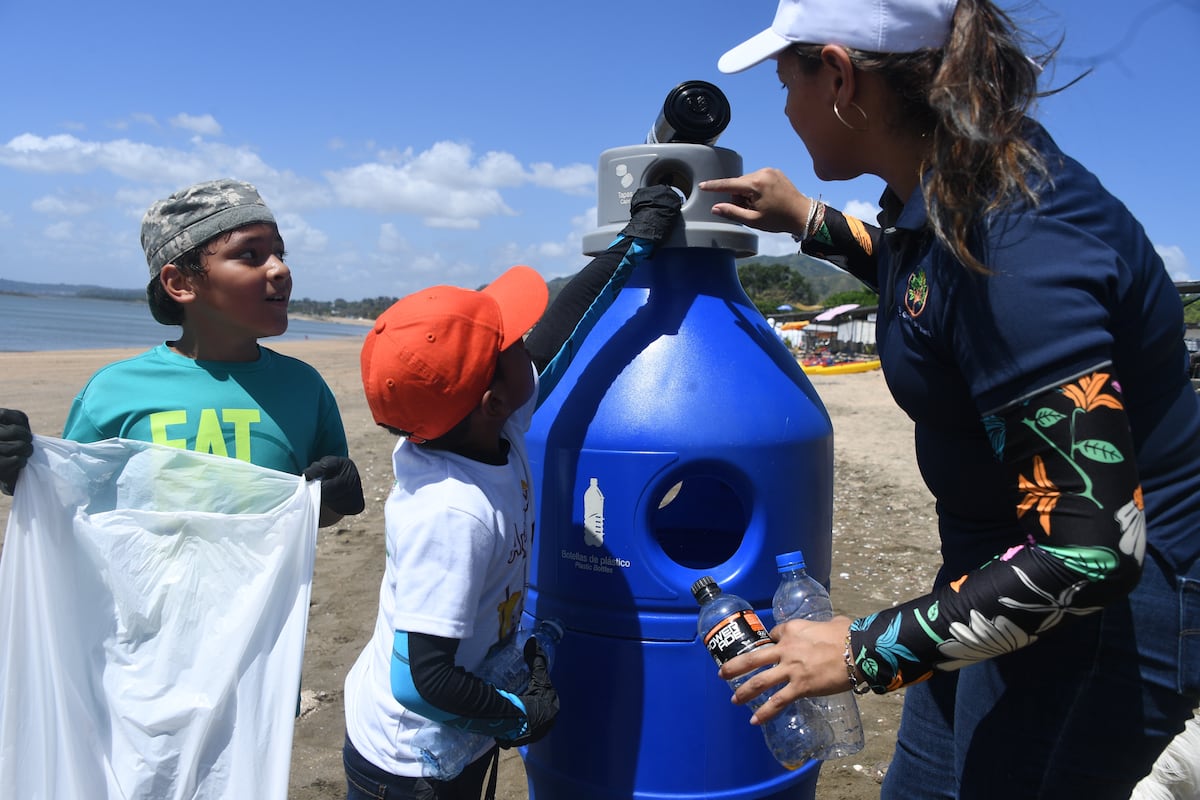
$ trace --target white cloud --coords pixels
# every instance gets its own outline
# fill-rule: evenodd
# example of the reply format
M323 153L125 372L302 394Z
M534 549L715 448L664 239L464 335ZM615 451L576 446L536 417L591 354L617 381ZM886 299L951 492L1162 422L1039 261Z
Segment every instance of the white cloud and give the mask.
M384 213L405 213L427 218L427 223L440 227L478 227L480 217L514 214L497 191L480 187L463 188L461 176L432 175L428 170L372 162L341 171L325 173L337 199L347 206Z
M135 221L132 230L138 231L144 214L151 204L162 197L163 193L148 187L128 187L117 189L113 196L113 201L125 217Z
M851 200L841 210L843 214L850 215L873 225L877 224L876 219L880 211L879 207L876 203L872 202L857 200Z
M571 276L587 264L589 258L582 253L583 236L596 230L597 207L593 206L582 213L572 217L567 233L559 240L548 240L530 245L519 244L511 241L496 247L489 257L493 276L516 264L526 264L536 269L547 279Z
M381 253L389 254L406 252L409 248L409 244L403 235L398 232L394 224L390 223L385 223L380 226L379 235L377 241L377 250Z
M477 158L468 145L442 141L419 153L409 149L378 154L375 160L342 170L325 172L329 187L268 166L254 150L194 139L187 148L164 147L122 138L104 141L84 139L70 134L42 136L25 132L0 145L0 165L25 172L52 174L85 174L101 171L147 187L138 215L154 200L191 183L226 175L253 182L275 212L322 208L338 204L380 213L407 214L421 218L427 227L463 230L476 230L485 218L516 215L500 191L529 185L577 194L595 181L593 168L574 163L560 169L542 162L526 168L511 154L492 150ZM176 116L171 123L215 132L221 127L211 117Z
M555 189L571 194L591 194L594 190L596 179L596 168L586 164L574 164L559 168L547 163L530 164L530 179L533 184L541 187Z
M536 258L531 259L535 264L542 259L562 259L567 257L573 253L568 242L544 242L535 246L534 251Z
M796 254L799 250L799 246L790 234L772 233L757 231L758 241L758 254L764 256L780 256Z
M547 164L536 164L527 169L511 154L493 150L477 158L470 147L462 143L443 141L418 154L411 149L385 151L376 154L376 160L349 168L325 173L338 200L347 206L385 213L398 213L419 216L428 227L469 230L478 228L484 218L516 215L499 190L531 185L575 193L594 181L594 170L583 165L572 165L559 169Z
M230 165L222 174L235 176L255 184L268 206L277 214L283 211L298 211L327 208L335 204L333 193L322 183L303 178L290 172L278 172L254 157L253 163L249 161L241 165L246 171L238 171L238 166Z
M465 173L471 180L481 186L490 187L511 187L520 185L526 181L526 175L519 161L511 154L493 151L487 153L480 159L478 168Z
M34 200L31 206L33 210L39 213L53 215L81 215L92 211L91 205L78 200L70 200L53 196L45 196Z
M234 147L196 139L190 149L160 147L123 138L106 141L88 141L66 134L44 137L25 133L0 146L0 165L26 172L52 174L61 173L80 174L104 172L145 186L138 218L151 202L190 184L220 176L229 176L255 183L274 211L326 207L334 201L325 187L287 172L280 172L266 164L257 153L244 147Z
M64 241L74 238L74 226L69 222L64 221L47 226L43 231L43 235L48 239L58 241Z
M1182 248L1175 245L1155 245L1155 250L1163 260L1167 270L1173 281L1184 282L1194 280L1191 276L1191 267Z
M568 230L558 239L552 216L578 208L580 194L594 192L595 168L578 162L559 167L546 162L524 162L509 151L478 152L465 142L441 141L425 149L363 150L370 155L334 171L299 174L270 165L251 146L232 146L199 134L221 131L213 118L178 114L169 124L194 132L187 141L172 139L163 144L153 137L165 127L148 114L126 114L127 130L141 130L142 136L109 132L99 137L67 132L44 134L28 132L0 141L0 168L26 174L43 188L25 198L21 209L6 207L0 227L25 226L20 214L41 215L57 224L28 226L29 233L55 240L52 250L73 263L107 263L113 285L137 283L143 279L138 234L142 217L150 204L191 183L226 175L254 183L276 215L298 275L298 293L320 296L336 291L346 297L407 293L434 282L478 287L515 263L528 263L546 275L571 274L587 262L580 245L583 233L595 227L595 208L572 220ZM391 217L379 220L378 236L341 233L341 221L363 216L364 211ZM488 220L516 218L519 212L530 220L506 234L511 243L497 243L483 229ZM420 238L419 227L447 232L429 242ZM361 147L335 139L330 144L346 153ZM79 252L92 244L97 252Z
M586 257L580 255L580 241L569 236L561 241L546 241L529 245L522 245L515 242L509 242L494 248L490 256L491 262L492 277L514 265L521 264L530 266L542 273L547 278L556 277L561 265L569 265L562 275L572 275L586 264Z
M219 136L222 132L222 127L212 115L208 114L198 116L181 113L173 117L169 121L172 126L188 130L202 135L213 136Z
M385 287L384 292L393 296L404 296L427 286L444 284L474 288L495 277L489 270L480 268L478 264L457 260L451 260L438 251L412 249L406 246L403 252L377 253L372 257L373 264L368 275L373 283Z
M303 217L294 213L279 213L274 213L287 250L311 254L323 251L328 243L328 235L323 231L310 225Z
M97 170L106 171L123 178L153 182L167 181L185 186L190 177L203 172L202 162L195 155L121 139L104 142L86 141L67 134L42 137L31 134L21 134L0 147L0 165L28 172L81 174Z

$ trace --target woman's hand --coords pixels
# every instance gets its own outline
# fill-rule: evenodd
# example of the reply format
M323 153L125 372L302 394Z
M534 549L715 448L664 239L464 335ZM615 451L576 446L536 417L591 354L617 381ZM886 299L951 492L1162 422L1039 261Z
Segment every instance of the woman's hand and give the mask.
M751 716L751 723L758 725L775 717L796 698L837 694L850 688L844 654L850 619L842 615L825 622L793 620L773 628L770 634L776 645L761 646L724 664L719 671L721 678L728 680L762 667L769 667L748 680L735 691L733 702L743 705L774 685L778 690Z
M697 187L704 191L732 194L733 202L717 202L712 209L713 214L759 230L803 235L812 200L799 192L782 172L774 168L764 168L740 177L709 180L700 182Z

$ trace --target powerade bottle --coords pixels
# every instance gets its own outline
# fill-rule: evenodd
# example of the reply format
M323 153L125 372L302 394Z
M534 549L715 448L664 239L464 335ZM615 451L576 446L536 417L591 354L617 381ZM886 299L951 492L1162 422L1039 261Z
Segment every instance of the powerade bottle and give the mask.
M758 647L774 646L764 626L747 601L735 595L725 593L711 576L703 576L692 585L691 592L699 605L698 630L708 650L718 665ZM816 706L808 698L800 698L792 703L774 718L760 726L770 752L786 769L796 769L830 746L833 737L829 724ZM775 692L771 687L747 704L755 711ZM731 688L736 689L764 667L728 681Z
M777 555L776 560L780 581L773 598L773 614L777 625L793 619L825 621L834 617L829 595L824 586L807 574L805 560L801 550ZM813 699L828 721L833 733L833 743L818 756L824 760L848 756L858 752L864 748L864 732L856 700L852 691L848 690L842 693Z
M494 740L490 737L435 722L430 720L416 732L412 745L426 768L428 777L444 781L455 777ZM507 692L518 695L527 690L530 674L524 659L524 646L531 636L537 639L546 655L548 667L552 665L556 645L561 641L564 631L562 623L555 618L539 621L532 630L519 629L511 642L490 655L475 672L476 676Z

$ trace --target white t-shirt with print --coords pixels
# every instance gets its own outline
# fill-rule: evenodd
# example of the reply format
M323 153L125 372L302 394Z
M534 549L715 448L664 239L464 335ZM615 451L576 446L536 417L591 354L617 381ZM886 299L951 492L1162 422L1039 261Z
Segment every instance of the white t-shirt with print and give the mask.
M373 637L347 675L345 683L345 712L348 737L364 758L391 774L415 777L422 775L422 766L410 747L413 735L428 719L403 707L392 695L390 675L395 630L459 639L456 664L473 672L493 646L509 635L520 623L534 531L535 504L525 440L535 404L535 395L508 420L501 435L511 444L506 465L488 465L456 454L426 448L401 438L393 452L395 482L385 506L387 558Z

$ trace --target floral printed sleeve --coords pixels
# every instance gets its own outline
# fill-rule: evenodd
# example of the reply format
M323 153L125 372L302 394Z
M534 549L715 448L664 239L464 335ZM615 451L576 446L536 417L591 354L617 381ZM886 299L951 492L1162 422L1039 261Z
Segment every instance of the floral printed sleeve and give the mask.
M877 262L878 242L880 235L879 228L820 203L817 208L813 222L813 234L802 241L801 249L805 254L827 260L877 290L878 286Z
M995 452L1013 482L1014 518L1027 540L926 596L851 623L851 637L855 661L875 692L885 693L928 678L933 670L952 670L1026 646L1071 615L1086 615L1127 594L1138 583L1145 546L1145 526L1132 440L1118 384L1106 373L1096 372L1018 403L982 420Z

